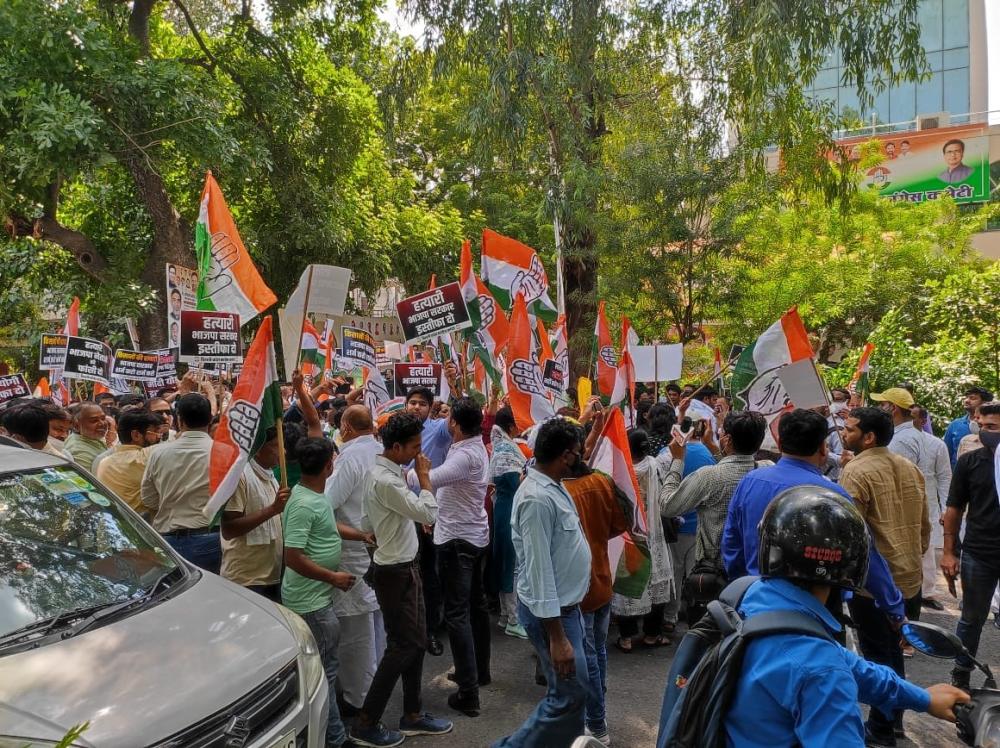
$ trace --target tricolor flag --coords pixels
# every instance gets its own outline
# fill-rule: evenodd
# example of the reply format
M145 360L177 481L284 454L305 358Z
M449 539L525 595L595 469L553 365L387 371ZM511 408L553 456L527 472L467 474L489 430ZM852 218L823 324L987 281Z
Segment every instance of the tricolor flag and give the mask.
M782 367L800 360L811 358L813 354L805 328L794 306L768 329L751 345L742 352L735 366L731 382L731 390L739 408L759 412L771 423L790 407L784 386L777 374ZM776 448L774 436L770 428L765 436L763 448L772 450Z
M56 404L64 407L70 405L71 395L64 379L62 369L50 370L51 381L49 389L53 400ZM79 312L80 302L79 298L74 296L72 300L62 332L63 335L78 336L79 332L80 317Z
M511 310L518 293L523 295L530 314L542 318L549 323L557 319L557 311L549 296L549 284L544 266L534 249L516 240L501 235L489 229L484 229L482 241L482 278L496 299L505 310Z
M324 361L323 366L324 376L331 376L336 369L335 359L336 337L334 327L334 320L328 318L325 325L323 341L322 341L324 353L323 357Z
M209 481L210 499L202 513L211 519L233 495L248 460L258 451L265 441L267 431L282 414L282 401L276 363L271 316L265 316L245 358L242 370L228 408L222 416L214 438L210 459Z
M51 395L51 389L47 377L44 376L39 379L33 392L33 397L38 398L49 398Z
M568 389L570 372L569 371L569 362L568 339L566 324L566 318L564 314L559 316L554 331L553 343L554 355L562 370L563 374L563 393Z
M323 357L321 353L320 334L309 320L305 318L301 337L299 363L300 370L304 376L316 376L320 371L320 367L323 362Z
M864 347L848 388L850 392L859 394L863 403L867 402L870 388L869 375L869 360L871 355L875 348L873 343L867 342Z
M538 353L539 364L542 368L544 373L544 367L546 362L555 358L549 338L543 322L539 317L536 323L536 332L538 339L539 355Z
M607 411L608 415L590 461L591 468L608 476L621 491L629 502L626 515L630 525L629 531L609 541L608 550L610 565L614 578L614 590L627 597L640 598L648 585L651 571L651 562L646 539L648 535L647 518L638 483L632 464L624 418L620 410L612 409Z
M80 302L79 298L74 296L70 307L67 314L67 318L63 329L62 334L72 336L78 336L80 319L79 312Z
M219 311L239 314L241 325L245 324L276 303L277 298L261 277L241 239L218 184L209 170L206 176L195 233L195 247L198 263L197 310Z
M381 371L376 367L367 367L363 368L363 400L373 417L377 417L381 410L390 400L388 389Z
M532 326L523 295L518 294L515 300L510 323L510 337L508 345L506 379L508 386L508 397L519 433L537 424L555 415L552 403L543 385L542 372L534 352Z
M606 401L610 398L614 390L617 375L618 361L614 349L605 310L605 301L600 301L598 306L596 327L595 328L594 355L596 363L598 394Z
M464 240L460 255L460 285L462 293L472 324L472 331L480 327L479 306L479 293L476 276L473 269L471 248L470 241Z
M621 336L622 344L622 350L619 365L617 369L614 389L610 398L610 406L615 407L621 404L626 410L626 426L630 428L634 425L635 415L635 401L634 397L635 385L635 369L631 349L639 344L638 337L631 325L629 319L623 315Z
M488 287L475 274L472 268L471 250L467 241L463 245L461 260L461 285L463 294L473 325L464 332L470 343L471 354L483 364L490 379L495 382L501 381L502 377L497 362L499 356L506 346L509 335L508 320Z

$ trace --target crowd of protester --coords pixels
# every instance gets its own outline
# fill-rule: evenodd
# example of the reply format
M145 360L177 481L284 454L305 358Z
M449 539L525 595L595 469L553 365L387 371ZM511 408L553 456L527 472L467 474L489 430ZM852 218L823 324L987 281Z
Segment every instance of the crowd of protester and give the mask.
M449 708L470 718L503 705L484 702L479 689L491 683L491 639L499 634L527 641L536 656L535 680L548 690L518 731L495 742L497 746L566 746L583 733L608 746L612 737L606 711L608 640L613 621L617 651L670 646L732 579L762 572L758 529L768 507L783 491L804 485L826 488L857 506L872 538L865 590L846 601L832 595L825 606L838 621L849 612L863 657L904 677L910 649L899 637L900 623L944 608L939 569L952 592L960 579L963 605L956 633L974 656L1000 581L1000 517L992 455L1000 442L1000 406L988 391L974 386L965 393L965 414L934 436L927 412L905 385L871 395L871 407L846 390L833 389L830 407L785 412L773 433L760 413L731 411L729 400L709 387L640 385L627 443L647 522L648 581L639 595L617 592L608 543L631 529L623 487L587 466L606 416L597 397L523 433L499 393L484 403L465 395L452 365L447 366L452 396L443 404L425 387L407 392L405 411L375 419L348 382L328 380L311 388L297 372L285 389L283 429L268 431L219 516L206 519L212 435L231 395L228 388L189 374L176 390L153 397L105 395L64 408L45 398L16 401L0 412L3 434L26 447L72 461L91 472L141 516L185 559L300 613L315 636L332 692L327 745L394 746L409 736L448 733L454 722L425 712L420 698L424 657L442 655L446 638L454 664ZM901 712L872 709L864 730L870 745L893 745L902 734ZM383 717L397 682L402 686L403 712L394 728ZM972 662L960 657L951 675L955 686L968 690Z

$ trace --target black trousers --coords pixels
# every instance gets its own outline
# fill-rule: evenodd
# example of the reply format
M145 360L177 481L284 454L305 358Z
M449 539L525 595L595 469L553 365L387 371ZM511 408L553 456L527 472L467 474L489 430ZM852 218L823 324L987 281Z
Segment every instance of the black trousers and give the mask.
M479 548L465 541L456 539L436 547L444 600L444 617L455 667L456 681L461 692L478 692L479 679L490 675L490 619L484 584L488 556L486 548Z
M658 637L662 632L663 615L666 603L652 605L651 612L643 616L622 617L618 618L618 628L620 636L624 638L631 638L638 635L640 620L642 624L642 631L645 637Z
M426 635L421 577L418 565L414 562L382 566L373 563L370 572L371 584L382 612L386 635L386 649L374 675L361 711L373 723L379 722L397 682L401 678L405 714L415 714L421 712L421 689L422 667L426 646Z
M433 542L433 535L425 532L419 523L416 528L418 536L419 548L419 566L423 585L426 631L428 637L435 635L441 629L443 618L443 595L438 566L437 548Z

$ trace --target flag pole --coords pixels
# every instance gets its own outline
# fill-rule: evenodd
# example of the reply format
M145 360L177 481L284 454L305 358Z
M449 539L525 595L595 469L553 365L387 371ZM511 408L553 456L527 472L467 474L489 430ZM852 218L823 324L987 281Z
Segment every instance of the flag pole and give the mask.
M303 313L303 319L300 325L300 329L297 344L297 350L294 362L297 369L299 367L302 350L302 337L304 333L305 325L308 317L311 291L311 286L314 266L310 263L307 279L306 291L304 300ZM286 371L286 377L290 377L290 373Z
M738 357L728 362L726 366L721 369L717 374L713 371L711 378L702 383L702 384L687 397L688 400L692 399L700 392L708 386L719 377L731 368L738 361Z
M280 485L283 489L288 487L287 464L287 460L284 440L283 423L283 412L279 410L279 413L275 421L279 469ZM278 316L276 311L273 318L273 323L276 327L278 323ZM301 347L301 332L299 338L299 344ZM281 406L280 397L279 399L279 407Z

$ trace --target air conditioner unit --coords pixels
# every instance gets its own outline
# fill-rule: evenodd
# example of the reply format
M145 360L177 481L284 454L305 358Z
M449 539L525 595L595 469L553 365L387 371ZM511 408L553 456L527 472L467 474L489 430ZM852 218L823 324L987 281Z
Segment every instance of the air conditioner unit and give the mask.
M924 130L935 129L948 126L950 123L950 115L947 111L932 114L918 115L916 119L917 130Z

